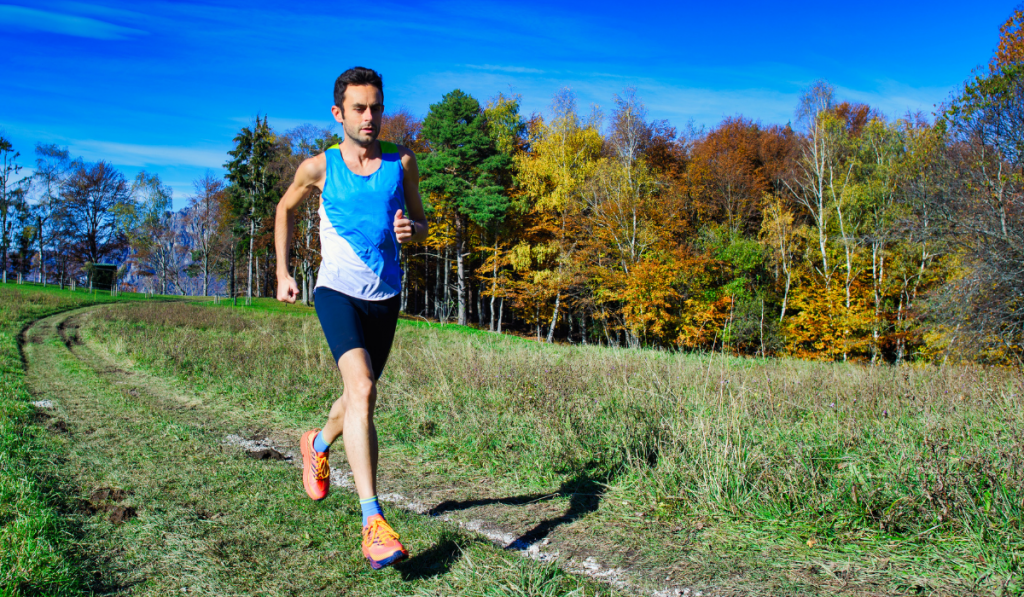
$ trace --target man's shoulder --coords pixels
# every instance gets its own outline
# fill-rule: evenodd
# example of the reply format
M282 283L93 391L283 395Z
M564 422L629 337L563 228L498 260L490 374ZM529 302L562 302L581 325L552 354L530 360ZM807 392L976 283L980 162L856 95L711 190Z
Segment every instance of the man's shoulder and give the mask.
M321 179L325 176L327 167L327 161L326 152L304 159L299 166L297 170L297 176L307 180L314 181Z
M415 152L403 145L389 142L382 142L382 148L384 143L387 143L390 147L390 152L399 154L402 163L407 165L410 162L415 162L416 157Z
M382 153L387 154L399 153L404 155L413 153L409 148L396 142L383 140L379 140L378 142L381 149Z

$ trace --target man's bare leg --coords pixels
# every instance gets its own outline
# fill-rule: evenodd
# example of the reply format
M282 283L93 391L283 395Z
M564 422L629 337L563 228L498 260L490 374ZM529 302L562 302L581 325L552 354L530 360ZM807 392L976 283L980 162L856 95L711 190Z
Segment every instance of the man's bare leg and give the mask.
M331 407L327 422L316 438L317 430L312 430L303 436L304 466L308 466L306 446L308 441L311 452L324 461L324 476L326 476L326 449L317 452L316 443L322 441L330 445L341 434L363 512L362 551L374 570L408 557L408 551L401 545L398 535L385 520L376 495L376 478L378 458L378 440L373 418L376 399L376 386L368 351L361 348L354 348L344 353L337 362L345 384L343 394Z
M324 441L330 445L340 434L343 439L347 459L352 470L354 480L360 500L376 496L376 478L378 458L378 440L373 418L376 399L376 386L368 352L364 349L358 348L347 351L337 360L344 384L343 394L332 406L328 419L321 433Z

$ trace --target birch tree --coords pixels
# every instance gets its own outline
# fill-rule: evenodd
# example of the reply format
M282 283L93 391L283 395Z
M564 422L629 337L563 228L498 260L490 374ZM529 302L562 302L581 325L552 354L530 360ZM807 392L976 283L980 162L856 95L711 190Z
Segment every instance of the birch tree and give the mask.
M215 244L222 241L218 234L223 215L221 211L222 201L221 196L225 192L223 182L213 175L212 171L207 171L203 177L193 182L194 193L190 198L186 219L185 228L189 236L193 255L200 264L201 282L201 294L208 297L211 271L211 260L216 252Z
M827 117L834 104L834 88L826 81L817 81L803 93L797 112L797 119L804 127L803 135L799 143L799 156L792 179L783 181L794 200L805 208L816 226L820 267L816 268L820 275L826 288L830 287L833 270L830 268L828 242L830 219L836 203L837 195L837 171L841 140L834 120Z
M22 167L16 163L21 154L14 150L12 143L4 135L3 131L0 131L0 249L2 249L2 262L0 266L5 276L8 270L8 257L12 222L14 211L20 207L24 200L24 193L16 187L17 177Z

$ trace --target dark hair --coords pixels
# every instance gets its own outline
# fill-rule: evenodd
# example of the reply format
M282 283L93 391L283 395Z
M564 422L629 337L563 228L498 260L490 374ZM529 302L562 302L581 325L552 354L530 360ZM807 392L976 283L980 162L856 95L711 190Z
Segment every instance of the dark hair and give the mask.
M334 104L343 109L344 96L346 88L350 85L371 85L379 89L383 99L383 81L381 76L374 70L358 66L349 69L342 73L336 80L334 90Z

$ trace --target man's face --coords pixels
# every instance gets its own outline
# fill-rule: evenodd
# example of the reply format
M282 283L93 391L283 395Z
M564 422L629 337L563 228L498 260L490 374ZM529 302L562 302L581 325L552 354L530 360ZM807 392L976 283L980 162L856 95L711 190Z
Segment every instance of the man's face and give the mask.
M337 122L342 124L345 135L360 145L366 146L375 141L380 131L384 106L382 102L382 94L377 88L371 85L350 85L345 90L343 111L337 106L332 106L332 112Z

